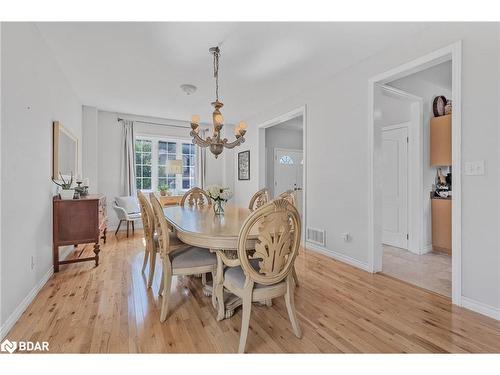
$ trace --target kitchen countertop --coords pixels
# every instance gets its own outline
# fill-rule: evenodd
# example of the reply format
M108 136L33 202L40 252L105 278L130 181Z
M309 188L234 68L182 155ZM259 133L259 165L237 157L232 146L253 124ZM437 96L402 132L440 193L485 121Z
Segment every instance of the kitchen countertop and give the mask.
M434 194L434 192L430 192L430 199L436 199L447 200L451 200L452 198L452 196L445 197L441 197Z

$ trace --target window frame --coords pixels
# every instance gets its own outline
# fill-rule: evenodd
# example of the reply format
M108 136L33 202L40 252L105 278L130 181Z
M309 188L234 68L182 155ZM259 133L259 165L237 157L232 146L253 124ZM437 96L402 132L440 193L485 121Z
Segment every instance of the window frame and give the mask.
M152 141L151 154L151 189L137 189L143 192L158 192L158 187L159 175L158 171L159 167L159 142L168 142L177 144L176 151L176 160L180 160L183 161L182 144L185 143L192 144L192 139L188 138L172 136L163 136L144 134L136 134L134 142L134 163L135 161L135 141L140 140ZM196 186L198 182L199 167L198 158L198 153L199 151L195 146L194 151L194 167L195 171L194 180L194 186ZM176 187L175 192L184 193L190 189L182 189L183 173L179 174L176 174Z

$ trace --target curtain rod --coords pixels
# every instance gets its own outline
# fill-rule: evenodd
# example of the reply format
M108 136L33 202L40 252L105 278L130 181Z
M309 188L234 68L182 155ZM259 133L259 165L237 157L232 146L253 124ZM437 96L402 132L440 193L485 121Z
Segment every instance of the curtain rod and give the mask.
M154 125L162 126L175 127L179 128L188 129L190 128L190 126L174 125L170 124L158 123L146 121L134 120L129 120L131 121L139 123ZM124 119L119 117L118 120L118 121L122 121L126 119Z

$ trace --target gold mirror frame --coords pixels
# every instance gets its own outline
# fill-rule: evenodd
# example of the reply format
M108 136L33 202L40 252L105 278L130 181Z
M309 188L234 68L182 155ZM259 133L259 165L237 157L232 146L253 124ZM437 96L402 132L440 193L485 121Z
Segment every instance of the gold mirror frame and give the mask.
M59 159L60 157L60 143L61 135L65 136L72 140L75 144L75 153L74 157L75 163L73 171L73 177L76 179L78 175L78 150L79 146L78 142L78 138L66 128L58 121L53 121L53 165L52 178L59 181L60 177L59 175L60 169ZM67 176L69 179L70 174L61 173L65 179Z

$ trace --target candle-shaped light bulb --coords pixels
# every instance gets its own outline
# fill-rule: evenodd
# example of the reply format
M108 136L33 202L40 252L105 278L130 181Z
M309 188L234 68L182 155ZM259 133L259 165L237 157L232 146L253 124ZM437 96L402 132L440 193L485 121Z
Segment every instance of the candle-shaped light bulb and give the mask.
M246 130L247 126L247 125L244 121L240 121L238 125L238 127L242 130Z
M234 132L235 136L241 135L240 134L240 129L238 125L236 128L235 126Z
M199 124L200 120L200 116L198 115L192 115L191 119L191 123Z
M216 125L220 125L223 124L223 116L220 114L215 114L214 117L214 121Z

